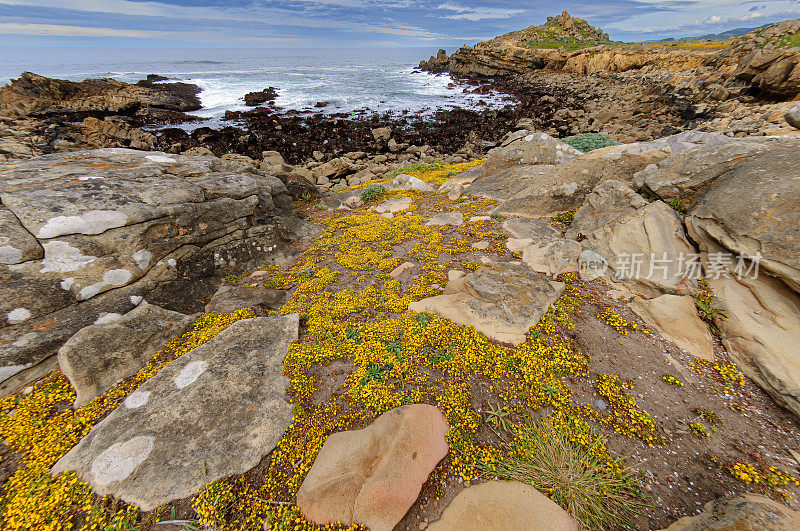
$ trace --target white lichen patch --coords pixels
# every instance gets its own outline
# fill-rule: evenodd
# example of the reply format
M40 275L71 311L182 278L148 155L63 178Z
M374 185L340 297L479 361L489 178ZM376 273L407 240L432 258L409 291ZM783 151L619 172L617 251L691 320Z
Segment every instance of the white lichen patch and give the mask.
M148 401L151 395L151 391L143 391L137 390L133 392L124 400L123 405L128 409L137 409L145 405Z
M176 163L175 159L170 157L158 155L152 155L144 157L148 160L152 162L165 163Z
M110 210L94 210L75 216L57 216L48 220L37 232L37 238L52 238L68 234L80 234L91 235L100 234L110 229L124 226L127 221L127 215L121 212Z
M207 361L192 361L187 364L176 378L174 381L176 388L181 389L195 382L200 375L206 370L207 365Z
M130 296L129 300L133 305L137 306L144 300L144 296L134 295Z
M79 300L85 300L93 297L99 293L101 288L105 286L104 282L91 285L87 286L81 289L79 293Z
M154 438L149 436L139 436L122 443L116 443L104 451L92 462L91 471L97 484L103 486L116 482L125 481L139 465L147 459L154 446Z
M22 322L28 319L32 316L31 312L25 308L17 308L7 313L6 318L10 324L14 324Z
M146 249L142 249L132 254L132 257L140 269L146 269L149 265L152 259L152 253Z
M114 286L121 286L126 284L132 278L132 274L129 270L125 269L114 269L106 272L103 276L103 280L106 284Z
M65 242L56 240L49 242L43 244L44 253L44 257L41 262L41 266L40 273L55 272L63 272L74 271L79 269L94 261L96 257L85 255L77 248L72 246Z
M124 315L117 313L104 313L99 318L95 320L93 324L107 324L116 321L120 320Z
M60 286L63 290L67 291L70 290L75 280L73 277L69 277L67 278L66 278L60 282Z
M0 263L5 264L16 264L22 261L23 253L22 251L12 246L5 245L0 247Z
M4 381L13 376L21 372L30 366L30 364L18 364L20 365L15 365L0 367L0 382Z

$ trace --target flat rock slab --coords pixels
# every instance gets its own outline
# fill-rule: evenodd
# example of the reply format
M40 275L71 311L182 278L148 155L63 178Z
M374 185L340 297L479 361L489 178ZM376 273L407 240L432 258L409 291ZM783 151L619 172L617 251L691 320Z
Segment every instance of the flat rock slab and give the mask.
M535 271L553 278L562 273L578 271L578 260L582 251L581 244L574 240L562 238L551 238L538 241L531 239L519 239L511 238L507 240L507 248L513 252L522 252L522 261Z
M408 197L403 197L386 201L376 208L376 212L382 214L389 213L389 214L406 210L410 207L412 200Z
M427 528L432 531L443 531L471 529L484 531L493 530L499 531L528 529L529 530L575 531L579 529L576 522L564 509L533 487L524 483L512 481L491 481L467 488L457 495L444 511L441 518Z
M278 309L289 299L290 291L272 289L261 286L254 287L223 285L214 295L205 308L205 313L231 313L243 308Z
M443 225L460 226L463 222L464 218L462 213L458 212L447 212L445 213L437 214L426 223L427 226L445 226Z
M448 445L445 439L449 426L443 415L435 406L424 404L413 404L392 409L379 417L369 426L361 430L341 432L329 436L299 490L297 496L297 504L306 518L318 524L338 521L346 525L353 523L363 524L373 531L391 531L418 498L421 487L435 467L448 454Z
M699 515L683 517L672 524L665 531L739 530L744 531L795 531L800 528L800 512L792 510L784 505L765 497L751 494L740 496L734 496L717 499L706 504L703 512Z
M299 319L297 313L288 316L256 318L236 322L212 340L172 362L127 397L123 404L102 421L52 468L53 474L72 469L100 495L111 494L148 512L164 502L192 496L205 484L233 474L241 474L252 468L274 448L291 422L292 408L284 395L289 381L282 373L284 358L290 342L298 337Z
M428 298L409 304L409 310L420 312L433 312L460 325L473 326L493 340L515 344L524 343L526 333L561 295L565 288L563 283L552 281L526 266L508 263L493 263L461 278L451 281L446 287L443 295Z
M75 389L77 396L73 407L83 406L124 379L135 374L168 342L179 337L191 328L194 321L193 317L161 308L144 302L130 312L107 323L90 325L82 329L62 346L58 354L59 366Z

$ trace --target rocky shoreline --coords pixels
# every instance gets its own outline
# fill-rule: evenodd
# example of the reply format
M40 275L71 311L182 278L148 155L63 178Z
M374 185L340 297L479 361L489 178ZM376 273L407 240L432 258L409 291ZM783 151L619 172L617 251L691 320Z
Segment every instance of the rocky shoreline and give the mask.
M794 103L797 48L773 46L800 29L800 21L788 21L721 45L623 45L566 12L548 22L424 62L420 67L459 76L475 91L500 90L517 98L502 110L438 112L430 118L283 112L270 103L274 89L247 95L262 106L228 115L234 125L217 129L147 128L186 122L197 107L197 88L152 76L135 86L110 80L62 81L27 73L0 90L0 353L0 526L4 529L266 529L699 529L788 530L800 526L800 366L795 348L800 340L800 105Z

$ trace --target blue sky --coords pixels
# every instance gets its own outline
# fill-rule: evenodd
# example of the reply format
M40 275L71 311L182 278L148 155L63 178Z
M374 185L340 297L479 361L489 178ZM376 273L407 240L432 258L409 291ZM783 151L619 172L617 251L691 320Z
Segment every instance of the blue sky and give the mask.
M475 42L544 21L546 17L564 9L605 29L616 40L646 40L711 33L738 27L752 27L789 18L800 18L800 0L752 0L737 2L726 0L582 0L557 3L531 0L472 0L465 2L449 0L31 0L0 0L0 39L5 46L189 46L234 47L399 46L454 47Z

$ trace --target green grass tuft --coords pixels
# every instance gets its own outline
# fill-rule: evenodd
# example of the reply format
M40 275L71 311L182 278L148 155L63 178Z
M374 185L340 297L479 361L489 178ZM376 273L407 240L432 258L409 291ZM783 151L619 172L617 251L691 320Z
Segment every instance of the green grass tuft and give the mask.
M620 142L610 139L603 134L595 133L589 133L570 137L562 140L567 144L576 149L585 153L597 149L613 146L620 145Z

